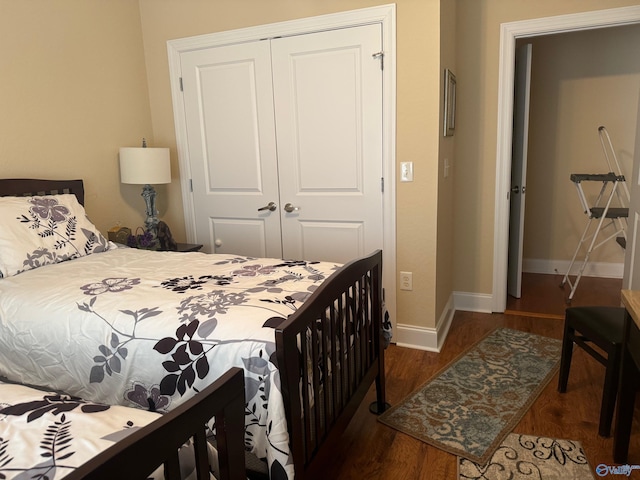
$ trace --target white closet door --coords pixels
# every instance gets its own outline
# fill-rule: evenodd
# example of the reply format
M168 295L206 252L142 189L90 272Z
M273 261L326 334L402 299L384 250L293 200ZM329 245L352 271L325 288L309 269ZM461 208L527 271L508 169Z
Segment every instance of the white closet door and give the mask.
M197 241L209 252L345 262L383 247L382 144L382 90L381 25L357 27L192 51L181 55L184 103L192 179ZM258 210L273 202L274 210Z
M184 103L188 137L188 146L192 179L197 241L204 244L204 251L281 258L282 254L279 211L258 210L271 202L279 206L272 85L269 40L204 49L181 54Z
M380 53L382 42L381 25L369 25L272 40L272 56L279 173L284 257L344 262L363 255L383 246L382 142L382 74ZM295 210L285 211L288 203Z

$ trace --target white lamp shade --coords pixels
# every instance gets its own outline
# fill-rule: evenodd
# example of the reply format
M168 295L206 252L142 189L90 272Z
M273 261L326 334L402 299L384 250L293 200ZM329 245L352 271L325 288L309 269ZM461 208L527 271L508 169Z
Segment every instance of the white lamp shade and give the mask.
M121 182L128 184L165 184L171 182L171 176L169 148L127 147L121 147L119 153Z

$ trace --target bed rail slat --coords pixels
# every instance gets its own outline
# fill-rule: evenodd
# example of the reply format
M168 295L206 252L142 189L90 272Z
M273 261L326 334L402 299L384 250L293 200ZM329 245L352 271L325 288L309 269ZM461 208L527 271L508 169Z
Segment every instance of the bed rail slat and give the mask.
M331 409L332 413L331 417L331 423L333 423L335 416L334 418L333 412L341 408L341 390L340 386L341 380L340 363L338 357L340 338L340 325L339 316L340 300L339 298L336 307L328 310L329 315L330 333L331 338L336 338L336 342L330 342L330 346L331 372L336 378L338 380L331 392Z
M180 464L179 459L178 452L177 450L170 455L165 462L164 467L164 472L165 480L181 480L180 469Z

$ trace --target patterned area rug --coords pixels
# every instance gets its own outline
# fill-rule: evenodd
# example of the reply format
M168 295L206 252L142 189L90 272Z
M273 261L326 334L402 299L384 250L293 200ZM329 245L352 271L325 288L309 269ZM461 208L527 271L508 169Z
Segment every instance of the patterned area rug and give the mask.
M458 456L458 480L465 480L594 480L592 470L590 466L580 443L574 441L515 434L509 434L505 440L498 448L486 465L482 466Z
M551 379L559 367L561 341L512 329L498 328L490 333L435 376L431 380L379 417L379 421L436 447L484 465Z

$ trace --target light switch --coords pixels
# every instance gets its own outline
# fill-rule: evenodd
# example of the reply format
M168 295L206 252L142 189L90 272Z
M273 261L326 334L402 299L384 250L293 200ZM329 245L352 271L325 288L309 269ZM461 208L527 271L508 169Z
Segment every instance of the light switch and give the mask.
M401 162L401 181L404 182L412 182L413 180L413 162Z

